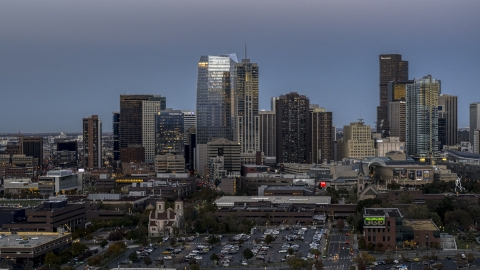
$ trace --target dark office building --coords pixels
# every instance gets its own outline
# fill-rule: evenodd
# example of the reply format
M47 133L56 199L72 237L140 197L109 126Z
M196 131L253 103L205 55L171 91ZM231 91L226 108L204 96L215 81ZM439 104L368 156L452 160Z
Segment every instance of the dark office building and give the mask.
M113 158L115 161L119 161L120 159L120 113L118 112L113 112Z
M77 141L58 141L57 144L57 151L72 151L77 152L78 150L78 145Z
M38 161L38 164L34 164L35 166L40 167L43 165L43 138L41 137L22 137L21 140L23 152L26 156L32 156L35 160L35 157Z
M182 112L178 110L167 109L160 112L156 115L155 120L155 135L156 155L164 155L169 153L175 155L184 155L184 117Z
M102 162L102 123L97 114L83 119L83 141L84 143L83 148L83 152L84 166L91 168L102 167L103 163Z
M440 150L446 145L451 146L458 144L458 113L457 111L458 97L444 94L441 94L438 99L438 117L439 124L438 126L439 130L439 134Z
M121 117L120 128L120 148L126 148L130 145L142 145L142 109L143 101L149 100L149 98L153 98L153 95L120 95L120 113Z
M290 94L282 95L275 101L276 107L276 144L277 148L276 153L276 163L311 163L311 138L312 134L311 129L311 124L309 106L309 99L305 96L292 91Z
M380 100L380 104L377 108L377 132L381 132L383 137L387 137L389 132L388 111L388 86L389 82L394 81L404 81L408 80L408 61L403 61L401 54L384 54L379 56L379 72Z
M334 159L333 150L332 123L332 112L328 112L321 108L313 108L311 114L312 136L312 162L315 163L320 164L324 161L329 161Z

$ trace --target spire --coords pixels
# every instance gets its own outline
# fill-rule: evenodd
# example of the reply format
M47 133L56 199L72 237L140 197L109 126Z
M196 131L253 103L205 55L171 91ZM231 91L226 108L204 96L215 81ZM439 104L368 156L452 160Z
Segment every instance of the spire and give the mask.
M363 167L363 165L362 161L360 161L358 173L359 176L360 174L364 176L365 175Z

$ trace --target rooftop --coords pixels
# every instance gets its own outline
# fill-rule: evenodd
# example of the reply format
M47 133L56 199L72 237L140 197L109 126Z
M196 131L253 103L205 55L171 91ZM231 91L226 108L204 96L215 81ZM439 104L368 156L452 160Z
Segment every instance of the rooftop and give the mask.
M405 219L403 220L404 226L411 226L414 231L420 230L427 231L438 231L439 229L434 223L432 220L428 219Z
M261 201L266 201L271 202L277 204L289 204L287 203L296 204L331 204L331 196L223 196L215 201L216 205L220 207L233 207L235 202L243 202L247 203Z
M0 248L6 248L6 247L10 248L14 247L15 248L33 248L49 242L57 238L69 234L67 233L61 234L54 232L18 232L18 234L10 234L10 232L1 232L0 244ZM27 239L29 242L25 244L19 244L23 239Z
M376 216L395 217L402 217L402 215L398 208L365 208L364 211L364 216Z

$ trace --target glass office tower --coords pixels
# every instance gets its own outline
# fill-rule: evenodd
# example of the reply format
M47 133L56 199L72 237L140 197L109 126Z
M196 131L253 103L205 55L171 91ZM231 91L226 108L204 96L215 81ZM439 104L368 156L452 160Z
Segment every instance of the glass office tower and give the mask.
M181 110L177 110L168 109L158 112L155 118L155 131L156 155L163 155L167 154L180 155L184 155L184 116Z
M438 99L441 92L441 82L429 75L419 79L415 79L413 83L407 85L406 98L406 112L407 124L406 146L407 154L415 157L428 156L438 152Z
M209 55L201 56L198 66L197 91L196 109L197 111L197 144L204 144L218 138L233 140L235 125L235 93L234 89L235 67L237 60L235 53L230 55L212 56Z

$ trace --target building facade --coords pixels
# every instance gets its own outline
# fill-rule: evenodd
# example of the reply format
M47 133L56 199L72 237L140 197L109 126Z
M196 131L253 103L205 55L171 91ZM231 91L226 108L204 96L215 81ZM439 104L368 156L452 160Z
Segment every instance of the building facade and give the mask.
M120 113L118 112L113 112L112 126L113 136L113 160L118 161L120 160Z
M285 95L281 95L276 101L276 163L311 163L311 138L312 134L311 129L311 124L309 107L310 103L308 98L295 92L290 93Z
M156 155L164 155L168 153L175 155L184 155L184 114L179 110L166 109L168 110L163 110L157 113L155 117L155 135Z
M388 115L389 113L390 135L392 137L398 137L401 142L406 142L406 101L396 101L394 102L389 102L389 110Z
M273 109L272 111L259 111L259 119L260 125L259 132L260 150L268 157L276 157L276 113Z
M154 160L156 153L156 124L155 126L157 113L161 111L166 109L166 98L156 95L155 96L146 101L142 101L142 144L145 149L145 161L150 162Z
M213 159L220 157L223 166L223 170L225 170L226 174L236 174L240 175L241 169L241 158L240 151L241 147L239 143L223 139L218 139L208 143L207 146L207 156L208 160Z
M389 131L388 112L388 86L389 82L394 81L403 81L408 80L408 61L402 60L402 56L399 54L383 54L379 56L379 91L380 104L377 108L377 132L387 135Z
M197 144L205 144L213 139L222 138L232 140L234 136L235 120L234 118L235 114L235 88L234 90L235 82L235 64L238 62L235 53L228 55L215 56L207 55L201 56L198 65L197 90L196 110L197 114Z
M439 123L438 127L439 139L440 147L443 148L443 146L452 146L457 145L458 141L458 111L457 107L458 101L458 97L456 96L441 94L438 99L438 118Z
M469 119L470 117L470 132L469 130L470 142L473 147L474 145L474 134L475 130L480 130L480 102L475 102L470 104ZM477 148L478 150L478 146L477 144Z
M407 85L406 102L406 130L407 134L406 139L406 151L408 155L415 156L426 156L438 152L438 98L441 91L441 84L440 80L435 79L430 74L420 79L415 79L413 83Z
M36 159L37 159L38 163L33 165L37 168L41 168L43 164L43 138L41 137L22 137L21 140L20 144L22 149L21 153L27 156L31 156Z
M242 153L254 154L255 152L259 150L259 100L259 72L257 63L251 63L249 59L243 59L241 63L237 63L235 66L236 80L235 78L236 87L235 85L237 118L236 139L240 144Z
M83 162L84 166L90 168L103 167L102 156L102 121L98 118L98 114L83 118Z
M323 108L313 108L311 115L312 137L312 159L311 159L313 163L321 164L325 161L329 161L334 159L333 150L332 125L332 112L328 112Z
M358 158L371 157L375 156L374 140L372 138L372 134L370 126L366 125L362 122L353 122L348 126L344 126L343 132L343 138L337 142L337 159L341 160L344 158Z

